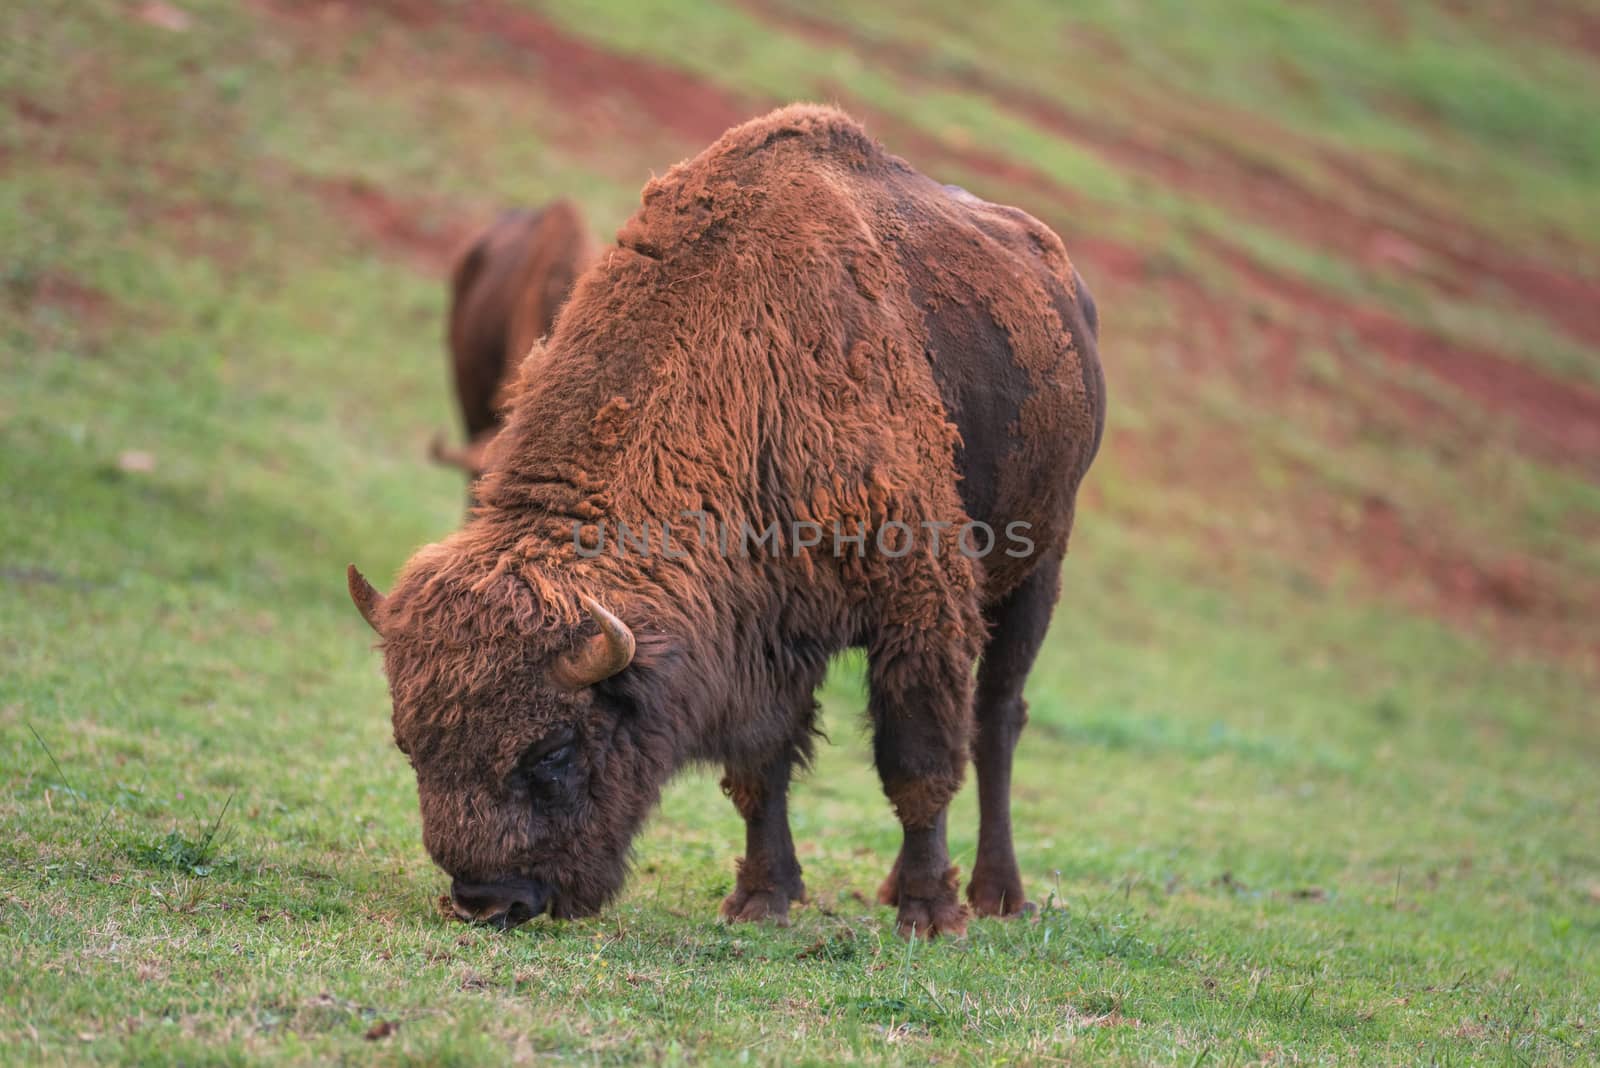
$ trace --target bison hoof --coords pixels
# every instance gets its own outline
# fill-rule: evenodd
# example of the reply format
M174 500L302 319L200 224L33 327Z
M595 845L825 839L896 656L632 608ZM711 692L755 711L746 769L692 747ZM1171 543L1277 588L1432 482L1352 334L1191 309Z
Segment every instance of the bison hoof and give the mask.
M967 909L953 898L947 899L902 898L898 908L897 933L903 938L923 938L932 939L941 935L957 937L965 935L968 916Z
M1034 912L1037 907L1025 898L1019 879L985 879L981 873L975 873L967 891L967 898L973 912L980 917L993 917L1010 918Z
M902 937L918 937L931 939L940 935L963 936L966 932L968 912L958 897L959 871L952 865L941 876L910 880L897 862L898 888L894 890L898 907L897 930Z
M768 921L783 928L790 924L789 915L790 896L780 890L748 890L737 888L723 900L719 914L728 923Z

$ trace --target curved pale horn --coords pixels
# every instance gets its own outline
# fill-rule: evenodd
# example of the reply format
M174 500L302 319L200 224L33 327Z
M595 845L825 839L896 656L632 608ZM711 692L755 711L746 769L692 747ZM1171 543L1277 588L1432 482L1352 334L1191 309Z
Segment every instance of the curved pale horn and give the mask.
M627 625L588 595L580 595L580 600L600 630L599 634L586 640L582 645L558 658L552 673L557 682L571 690L583 689L618 673L627 667L633 658L636 646L634 637Z
M351 598L365 620L374 631L381 633L375 618L384 601L384 595L380 593L367 581L353 563L347 566L347 582Z

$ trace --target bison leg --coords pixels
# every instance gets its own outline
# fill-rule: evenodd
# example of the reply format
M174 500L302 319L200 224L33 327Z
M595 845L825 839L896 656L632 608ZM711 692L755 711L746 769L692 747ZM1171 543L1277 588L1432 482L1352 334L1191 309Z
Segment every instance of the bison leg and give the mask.
M1033 907L1025 898L1013 844L1010 814L1010 789L1014 750L1027 717L1022 689L1045 634L1058 592L1060 559L1045 561L1016 589L987 613L991 633L979 666L975 704L977 731L973 746L980 814L977 854L966 897L979 916L1014 916Z
M789 751L756 773L729 769L721 784L746 822L746 853L739 863L735 890L722 902L721 916L729 922L772 920L781 926L787 925L790 902L804 903L806 894L790 830L787 809L787 792L795 756Z
M886 792L902 825L903 839L898 861L879 896L898 907L897 928L902 935L927 937L964 934L967 916L958 896L958 870L951 864L946 843L945 811L961 783L967 751L970 715L971 659L955 650L912 653L912 635L903 632L871 648L871 709L874 728L874 759Z

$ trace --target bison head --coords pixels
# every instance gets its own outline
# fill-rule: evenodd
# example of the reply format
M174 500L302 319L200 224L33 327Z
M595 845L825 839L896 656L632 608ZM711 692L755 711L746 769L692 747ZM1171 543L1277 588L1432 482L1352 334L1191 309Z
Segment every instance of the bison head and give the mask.
M347 571L351 595L366 621L380 634L393 705L394 738L417 775L425 847L452 879L450 906L464 920L511 926L545 912L559 918L597 912L624 882L630 843L670 773L659 745L652 745L626 697L596 687L630 666L636 647L629 627L591 597L578 597L590 619L579 626L554 624L526 584L510 576L468 587L416 560L388 598L378 593L353 566Z

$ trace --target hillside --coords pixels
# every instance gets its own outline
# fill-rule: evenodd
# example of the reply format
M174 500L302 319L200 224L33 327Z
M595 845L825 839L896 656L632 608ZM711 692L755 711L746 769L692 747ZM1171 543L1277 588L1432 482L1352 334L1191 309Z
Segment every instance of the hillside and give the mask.
M1580 1065L1600 1059L1600 836L1592 780L1600 749L1600 236L1600 7L1586 0L1517 5L1141 0L885 3L259 0L240 5L92 0L0 12L0 332L0 1046L7 1062L350 1060L498 1063L555 1054L576 1060L1166 1063L1503 1062ZM1056 228L1099 302L1112 420L1085 493L1053 633L1034 675L1017 776L1018 848L1037 919L976 923L965 942L905 946L870 898L899 840L863 742L859 663L841 663L824 696L832 743L792 801L812 902L787 930L716 925L740 843L738 819L707 771L682 778L640 842L630 891L598 920L497 934L444 922L433 909L444 880L421 849L413 777L392 745L380 664L342 586L351 559L383 586L411 550L460 522L461 479L425 461L428 439L453 421L442 343L446 271L463 242L504 208L569 195L608 241L647 181L742 119L794 98L835 101L925 173L1030 211ZM970 788L951 819L951 853L970 867L976 825Z

